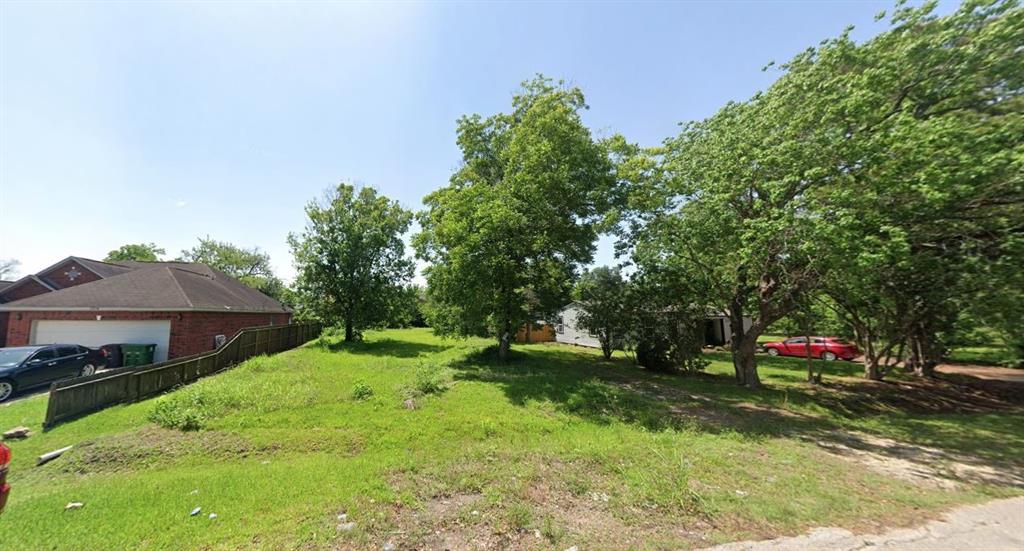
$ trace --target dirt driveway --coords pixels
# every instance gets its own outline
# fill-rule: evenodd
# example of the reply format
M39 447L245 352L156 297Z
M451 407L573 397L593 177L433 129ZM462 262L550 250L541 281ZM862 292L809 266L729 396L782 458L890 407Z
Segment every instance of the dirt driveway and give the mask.
M939 373L973 376L980 379L1000 381L1024 384L1024 370L1001 367L960 364L941 364L936 368Z

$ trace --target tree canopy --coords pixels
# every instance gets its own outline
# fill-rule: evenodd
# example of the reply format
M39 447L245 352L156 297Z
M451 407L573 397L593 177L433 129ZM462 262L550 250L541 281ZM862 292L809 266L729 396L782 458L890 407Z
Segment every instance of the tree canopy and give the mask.
M410 227L414 215L396 202L380 195L372 188L342 184L330 190L322 201L312 201L306 206L307 224L303 232L288 236L298 274L296 288L303 305L324 321L345 326L345 341L357 340L364 329L381 326L407 315L409 295L415 293L404 286L413 275L414 265L411 259L405 256L403 237Z
M636 155L655 159L658 166L637 182L631 200L636 213L630 240L640 271L668 274L732 317L734 362L739 383L758 386L754 349L756 338L772 324L807 302L807 296L826 293L855 326L877 335L861 338L872 359L901 341L917 351L920 363L935 363L938 335L948 328L960 304L976 294L974 274L992 274L993 266L1022 231L1022 88L1024 69L1018 55L1024 32L1021 11L1014 2L967 2L951 16L935 16L933 5L895 10L889 30L859 45L846 33L804 52L782 67L784 73L768 90L745 102L729 104L707 120L686 124L681 133L658 149ZM878 330L886 334L887 343L875 351ZM754 325L742 331L742 315L752 315ZM867 375L878 376L870 364Z
M155 262L160 260L160 256L166 254L165 250L153 243L140 243L138 244L126 244L108 253L104 260L107 262L128 261L136 261Z
M633 320L628 302L629 285L624 279L619 269L601 266L584 273L573 291L573 296L580 306L580 312L576 321L579 326L598 338L605 360L610 359L617 342L621 342L630 330Z
M279 299L284 295L284 284L273 272L269 255L258 247L248 248L240 247L227 242L218 241L208 237L199 239L199 244L190 249L183 251L177 261L203 263L215 268L272 297Z
M458 120L457 141L463 156L462 166L452 175L449 185L428 195L419 221L423 230L413 240L419 256L429 263L425 273L429 284L431 327L443 334L463 335L486 334L498 337L500 357L506 357L514 332L535 313L553 312L567 302L579 267L591 261L599 228L615 178L607 149L595 140L581 119L580 112L587 108L582 91L540 76L525 83L513 99L511 111L484 118L479 115L465 116Z

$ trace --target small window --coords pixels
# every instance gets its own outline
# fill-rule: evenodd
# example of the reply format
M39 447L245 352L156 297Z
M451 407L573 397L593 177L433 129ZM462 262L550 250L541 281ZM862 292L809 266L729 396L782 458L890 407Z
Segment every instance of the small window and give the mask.
M817 344L823 344L827 341L825 339L821 338L812 338L812 343Z
M560 323L556 325L556 332L559 334L563 334L564 332L564 325Z
M56 358L54 349L49 348L38 351L32 358L32 360L48 361Z
M73 356L79 354L78 347L73 346L69 346L65 347L61 346L63 347L58 347L57 352L57 357L64 357Z
M794 338L784 341L788 344L804 344L806 343L806 339L802 337L800 338Z

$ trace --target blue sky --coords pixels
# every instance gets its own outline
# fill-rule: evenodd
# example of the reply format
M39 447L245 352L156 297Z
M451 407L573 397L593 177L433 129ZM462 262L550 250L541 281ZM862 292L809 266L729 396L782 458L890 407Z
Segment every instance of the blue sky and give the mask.
M19 258L25 275L70 254L99 258L123 243L155 242L175 255L202 235L267 250L281 276L294 276L285 236L304 225L303 205L340 180L370 185L416 210L425 194L445 184L461 158L454 141L455 121L461 114L506 111L519 82L539 72L581 85L591 108L584 117L597 136L619 133L646 146L675 133L679 122L706 117L729 100L741 100L766 87L779 73L760 71L768 61L781 61L854 23L859 39L883 29L872 17L891 2L832 2L596 3L401 3L379 4L305 3L0 3L0 258ZM604 239L596 262L612 263L611 248Z

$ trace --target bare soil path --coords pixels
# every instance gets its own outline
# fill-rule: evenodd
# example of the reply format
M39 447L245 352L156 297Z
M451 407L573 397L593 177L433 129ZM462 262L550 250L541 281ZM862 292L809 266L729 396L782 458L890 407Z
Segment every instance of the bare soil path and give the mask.
M893 530L882 534L858 535L844 529L831 527L814 529L805 535L771 540L736 542L713 547L712 551L852 551L866 549L882 551L929 551L933 550L956 551L978 550L993 551L1018 551L1024 548L1024 496L955 509L943 518L915 528Z
M1024 384L1024 369L1014 369L1003 367L988 366L967 364L941 364L935 369L940 373L972 376L981 379Z

